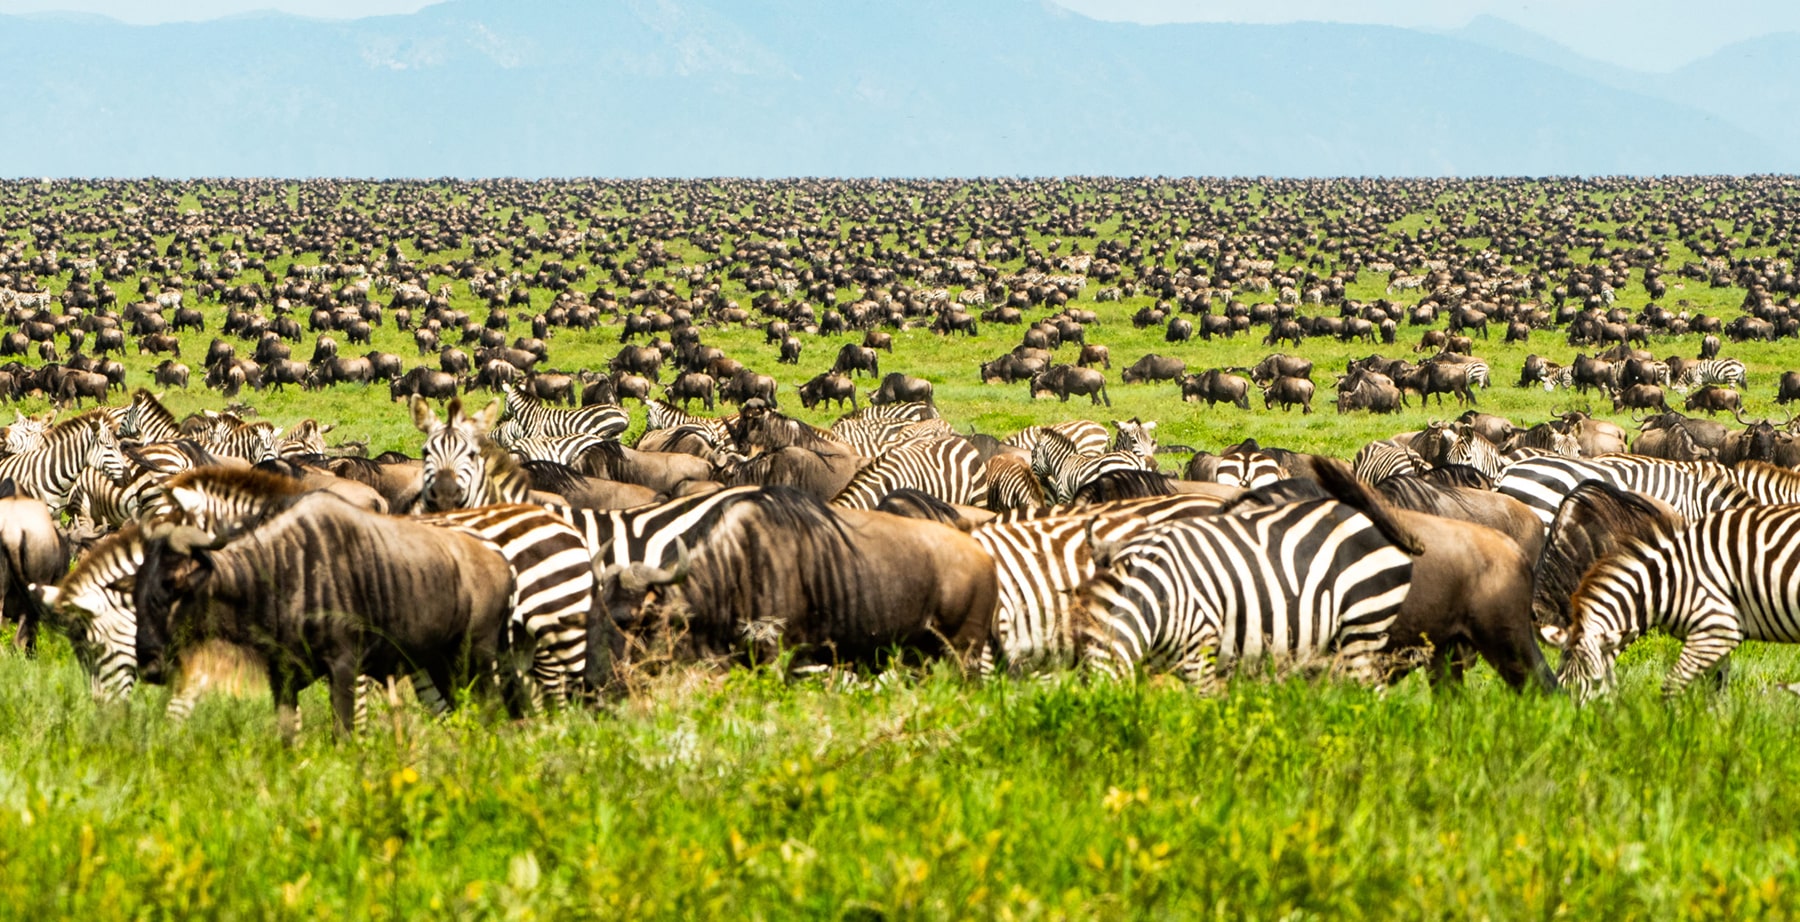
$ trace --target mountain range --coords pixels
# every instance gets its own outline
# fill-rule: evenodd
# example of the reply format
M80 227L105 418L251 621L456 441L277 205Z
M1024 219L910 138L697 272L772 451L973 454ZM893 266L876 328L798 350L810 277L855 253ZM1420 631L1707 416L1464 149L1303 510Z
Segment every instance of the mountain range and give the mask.
M1588 60L1549 39L1491 18L1448 32L1327 23L1138 25L1095 21L1038 0L451 0L411 14L335 22L264 13L196 23L137 26L90 16L0 16L0 176L613 176L1414 175L1423 176L1792 172L1800 170L1800 123L1789 116L1800 93L1800 36L1781 33L1730 47L1669 73L1628 70Z

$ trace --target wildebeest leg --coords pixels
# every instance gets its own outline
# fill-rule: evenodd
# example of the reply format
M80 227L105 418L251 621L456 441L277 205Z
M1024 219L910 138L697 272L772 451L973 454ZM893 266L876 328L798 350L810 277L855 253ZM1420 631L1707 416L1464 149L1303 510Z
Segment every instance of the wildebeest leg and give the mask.
M1522 612L1516 624L1498 625L1475 624L1473 641L1482 658L1515 690L1522 690L1528 681L1533 682L1543 691L1553 691L1557 686L1557 681L1543 654L1527 616Z
M339 736L359 732L366 723L366 680L360 673L355 662L346 662L341 659L330 664L329 691Z
M299 683L289 670L276 662L280 654L270 657L269 677L272 696L276 711L278 732L285 743L292 743L301 730L301 717L298 705Z

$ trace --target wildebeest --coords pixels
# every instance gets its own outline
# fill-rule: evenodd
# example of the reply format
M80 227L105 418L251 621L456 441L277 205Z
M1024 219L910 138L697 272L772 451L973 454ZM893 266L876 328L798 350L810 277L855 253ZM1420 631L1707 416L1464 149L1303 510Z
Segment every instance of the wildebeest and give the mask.
M1629 387L1614 392L1612 396L1614 411L1621 411L1627 409L1655 409L1661 412L1670 412L1664 396L1663 390L1660 386L1645 384L1635 384Z
M395 400L416 395L429 399L447 400L457 395L457 385L455 376L421 366L413 368L403 375L390 381L390 398Z
M859 373L865 373L875 378L880 375L878 356L874 349L846 342L840 349L836 360L832 368L833 372L854 376Z
M898 373L891 373L884 377L880 386L869 394L869 402L877 406L894 403L933 403L933 384L924 379Z
M1312 361L1299 357L1276 353L1267 356L1251 369L1250 379L1259 385L1268 383L1281 376L1304 378L1310 378L1314 366Z
M776 391L778 386L776 380L770 376L743 369L724 381L719 387L719 398L727 402L741 404L753 398L761 398L771 406L777 406Z
M1229 403L1246 410L1250 409L1248 394L1250 384L1246 379L1214 367L1198 374L1185 375L1181 380L1183 400L1191 402L1205 400L1209 408L1220 402Z
M1776 401L1781 404L1785 404L1800 398L1800 372L1786 371L1782 375L1779 381L1778 390Z
M692 400L700 399L708 410L715 408L715 383L712 376L697 372L684 372L665 388L665 398L671 402L680 402L685 410Z
M613 621L635 631L644 625L647 601L673 607L700 652L769 664L785 649L797 652L802 662L875 664L892 649L951 656L971 669L988 639L998 593L993 562L971 537L950 526L875 512L831 508L797 491L773 487L754 500L733 504L675 568L607 568L602 588Z
M443 702L453 702L469 677L491 669L505 639L514 577L500 552L476 537L403 518L371 514L328 492L300 493L275 514L219 547L210 534L184 537L180 531L149 543L135 591L141 668L148 676L167 675L192 643L219 639L255 650L267 664L279 725L287 736L297 729L298 692L321 677L329 682L332 708L341 731L353 729L358 679L413 674L431 684Z
M853 409L857 407L857 388L850 378L834 372L826 372L818 375L801 385L798 391L803 407L810 410L823 402L836 401L840 409L847 399Z
M158 387L179 387L185 389L189 386L190 369L185 364L179 363L171 359L165 359L153 369L153 378Z
M59 530L49 507L44 501L26 496L8 495L0 499L0 615L17 625L13 640L15 647L35 652L37 633L44 607L37 594L31 591L32 585L48 586L58 581L68 572L71 556L70 548Z
M1077 363L1078 367L1086 368L1097 364L1106 369L1110 370L1110 353L1108 347L1104 345L1088 343L1083 345Z
M1179 379L1186 371L1186 362L1180 359L1152 354L1147 354L1122 371L1121 378L1123 383L1155 382Z
M1103 372L1092 369L1085 369L1057 363L1032 377L1030 385L1031 394L1034 398L1040 394L1054 394L1064 403L1072 395L1089 395L1093 404L1111 406L1110 398L1107 394Z
M1310 403L1315 390L1313 382L1305 378L1283 376L1276 379L1263 387L1265 398L1265 409L1272 409L1278 402L1285 411L1297 404L1302 407L1303 415L1312 413Z
M1684 409L1690 412L1698 410L1711 414L1741 410L1741 398L1736 390L1709 384L1689 395L1686 399Z

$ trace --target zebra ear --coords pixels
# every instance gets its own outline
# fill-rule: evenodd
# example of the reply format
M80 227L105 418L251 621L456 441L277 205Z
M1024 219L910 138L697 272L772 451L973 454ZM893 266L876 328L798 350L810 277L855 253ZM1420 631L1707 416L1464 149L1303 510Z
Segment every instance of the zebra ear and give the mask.
M1552 625L1545 624L1539 626L1539 632L1544 642L1559 649L1565 648L1568 638L1568 633L1564 628Z
M501 402L497 400L491 402L480 411L467 418L479 432L486 432L492 429L501 409Z

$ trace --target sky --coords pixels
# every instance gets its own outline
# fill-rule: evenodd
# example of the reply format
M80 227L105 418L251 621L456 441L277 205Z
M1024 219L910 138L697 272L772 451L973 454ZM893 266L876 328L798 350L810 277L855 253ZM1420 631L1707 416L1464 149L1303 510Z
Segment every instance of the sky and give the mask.
M1277 23L1309 20L1393 25L1412 28L1455 29L1479 15L1491 15L1525 27L1597 60L1642 71L1668 71L1728 44L1774 32L1800 31L1800 3L1793 0L1528 0L1052 0L1058 4L1094 18L1147 23L1180 22L1236 22ZM295 14L329 18L406 13L431 5L432 0L0 0L0 14L66 11L97 13L136 24L202 19L273 8Z

